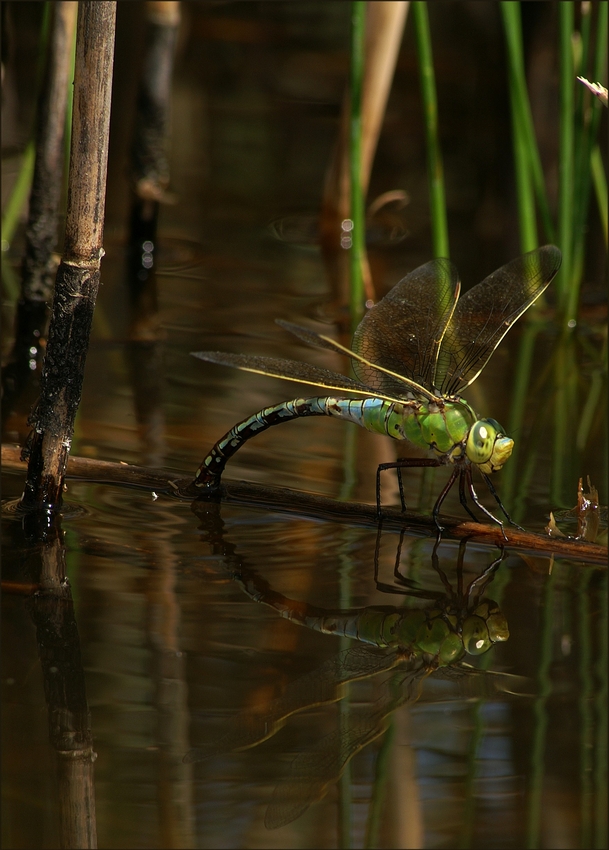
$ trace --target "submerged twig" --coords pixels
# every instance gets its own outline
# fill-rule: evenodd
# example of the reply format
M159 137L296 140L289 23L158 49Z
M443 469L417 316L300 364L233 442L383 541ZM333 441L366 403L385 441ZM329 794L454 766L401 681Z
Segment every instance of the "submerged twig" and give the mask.
M364 58L364 74L362 90L361 133L361 185L364 198L367 192L372 166L399 51L409 3L404 0L376 0L366 4L366 38ZM340 247L341 223L350 216L350 184L348 146L350 111L349 93L344 97L339 135L333 157L326 176L320 223L322 247L328 259L334 261ZM346 280L342 267L337 273L336 286L341 303L348 303ZM374 293L371 288L370 274L365 260L364 275L366 297L374 299ZM338 258L344 261L346 257L343 251Z

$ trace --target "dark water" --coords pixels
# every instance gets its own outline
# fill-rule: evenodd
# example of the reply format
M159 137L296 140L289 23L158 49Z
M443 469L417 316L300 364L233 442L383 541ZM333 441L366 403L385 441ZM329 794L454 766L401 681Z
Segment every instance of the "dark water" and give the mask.
M607 647L606 571L590 565L507 552L486 594L500 603L511 637L472 663L488 673L443 678L436 673L409 688L408 664L349 683L343 699L311 706L315 672L356 642L301 627L244 593L237 574L289 599L326 609L433 605L432 601L378 590L373 576L390 585L401 538L394 532L233 504L197 514L188 502L108 485L70 481L66 499L76 515L63 521L62 546L71 592L95 752L94 783L99 847L606 847ZM128 312L124 281L128 186L125 177L138 50L137 4L120 4L103 281L72 454L163 467L183 477L193 474L206 451L232 424L268 404L293 396L289 384L196 361L188 352L202 348L291 357L341 370L339 359L289 339L273 320L332 321L338 313L316 239L315 217L337 127L348 61L348 4L187 4L174 90L171 176L178 203L161 210L158 248L159 320L164 340L149 351L148 426L137 425L135 384L127 357ZM431 20L439 41L438 83L443 120L451 247L465 284L473 284L519 252L509 165L509 124L500 97L479 101L483 81L503 93L499 22L479 4L443 4L446 13ZM603 316L588 306L571 352L581 379L566 413L569 442L558 448L553 433L558 334L549 310L535 344L534 371L527 399L510 507L528 529L542 531L550 511L575 505L578 477L589 475L607 504L605 414L594 407L581 449L573 450L590 385L603 378ZM35 603L13 585L3 595L3 845L16 848L60 846L57 758L51 745ZM373 502L375 466L396 456L390 441L349 425L320 418L295 422L255 438L229 463L227 477L300 489L336 498ZM374 280L381 293L431 254L416 59L408 26L368 197L396 188L407 189L412 201L398 217L371 230L369 250ZM522 334L515 327L467 396L476 410L507 424L512 408L514 375ZM401 545L400 571L420 592L448 593L432 561L433 539L408 529ZM13 513L3 516L4 580L23 585L36 573L40 555ZM365 727L379 703L401 693L405 698L356 752L340 782L337 769L320 779L338 744ZM299 711L262 744L237 752L229 751L252 716L270 717L274 706L293 695ZM406 479L408 505L428 513L447 473L428 477L415 470ZM469 544L463 556L464 585L495 562L497 549ZM300 817L277 829L274 802L281 791L297 799L317 798ZM438 551L439 565L455 590L459 545L446 539ZM24 440L26 402L7 422L5 441ZM182 762L189 749L225 741L205 761ZM18 497L24 478L5 469L3 498ZM592 259L585 290L592 302L599 280ZM556 483L555 452L563 452L564 470ZM450 494L445 512L459 514L457 494ZM385 498L396 500L398 489L387 480Z

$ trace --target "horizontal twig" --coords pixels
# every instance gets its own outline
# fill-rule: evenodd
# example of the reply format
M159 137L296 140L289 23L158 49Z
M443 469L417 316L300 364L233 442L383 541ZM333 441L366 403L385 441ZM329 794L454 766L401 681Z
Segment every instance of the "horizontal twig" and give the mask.
M223 502L294 513L368 527L378 527L375 506L367 504L341 501L297 490L228 480L223 483L217 496ZM607 549L600 545L581 540L556 538L537 533L523 531L505 526L505 539L500 528L483 523L465 522L453 517L441 516L445 537L461 539L466 538L480 544L504 546L524 553L547 554L593 564L606 565L608 558ZM185 500L193 500L192 478L176 478L173 474L157 469L72 456L68 460L67 477L99 483L130 487L147 490ZM410 511L402 512L389 508L383 510L383 529L398 531L405 527L422 537L435 536L436 530L432 517ZM25 469L26 465L20 458L20 446L6 444L2 446L2 465L8 469ZM205 500L199 499L198 503L204 510Z

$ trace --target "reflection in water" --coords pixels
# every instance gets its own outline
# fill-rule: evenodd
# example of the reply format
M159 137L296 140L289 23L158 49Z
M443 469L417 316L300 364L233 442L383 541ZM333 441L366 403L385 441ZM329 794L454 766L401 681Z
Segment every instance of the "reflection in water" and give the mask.
M48 715L49 740L55 755L57 792L55 804L59 815L60 842L62 847L97 848L97 831L94 783L94 763L98 757L93 748L93 738L78 629L69 581L66 577L66 550L59 516L41 532L42 521L38 514L24 514L22 524L31 546L29 569L30 586L39 588L28 598L27 607L36 631L36 639Z
M453 590L437 559L438 540L433 550L432 564L444 584L445 593L408 587L406 579L394 592L432 602L425 607L370 606L345 610L324 609L289 598L277 592L254 571L246 567L233 545L223 538L223 523L216 505L208 507L195 503L194 510L203 520L204 537L230 577L253 601L270 606L287 620L322 633L347 637L360 642L326 661L316 669L288 684L281 695L266 705L253 710L245 710L228 719L210 742L191 751L184 758L185 762L203 761L227 752L252 748L274 735L293 713L342 699L345 684L398 668L393 676L379 687L380 695L374 703L296 757L287 780L276 787L264 821L269 830L284 826L298 818L338 780L351 758L385 731L395 709L418 698L423 680L430 675L460 676L482 672L462 662L465 655L478 656L509 637L507 622L496 603L482 595L503 558L503 552L463 592L462 575L466 543L460 545L457 566L458 591ZM487 673L484 678L493 680L493 686L500 690L505 687L505 676Z

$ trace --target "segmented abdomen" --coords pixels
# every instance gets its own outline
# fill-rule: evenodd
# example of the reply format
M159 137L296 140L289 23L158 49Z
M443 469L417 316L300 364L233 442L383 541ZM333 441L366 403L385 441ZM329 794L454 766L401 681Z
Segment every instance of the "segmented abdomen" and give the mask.
M420 440L412 440L419 430L416 425L412 433L404 431L404 422L410 420L414 421L420 405L415 402L393 403L374 398L356 399L329 397L316 397L295 399L263 409L237 424L215 444L203 461L196 474L194 485L211 492L219 486L221 476L228 461L248 439L273 426L300 417L325 415L351 421L371 431L388 435L397 439L409 439L420 444Z

